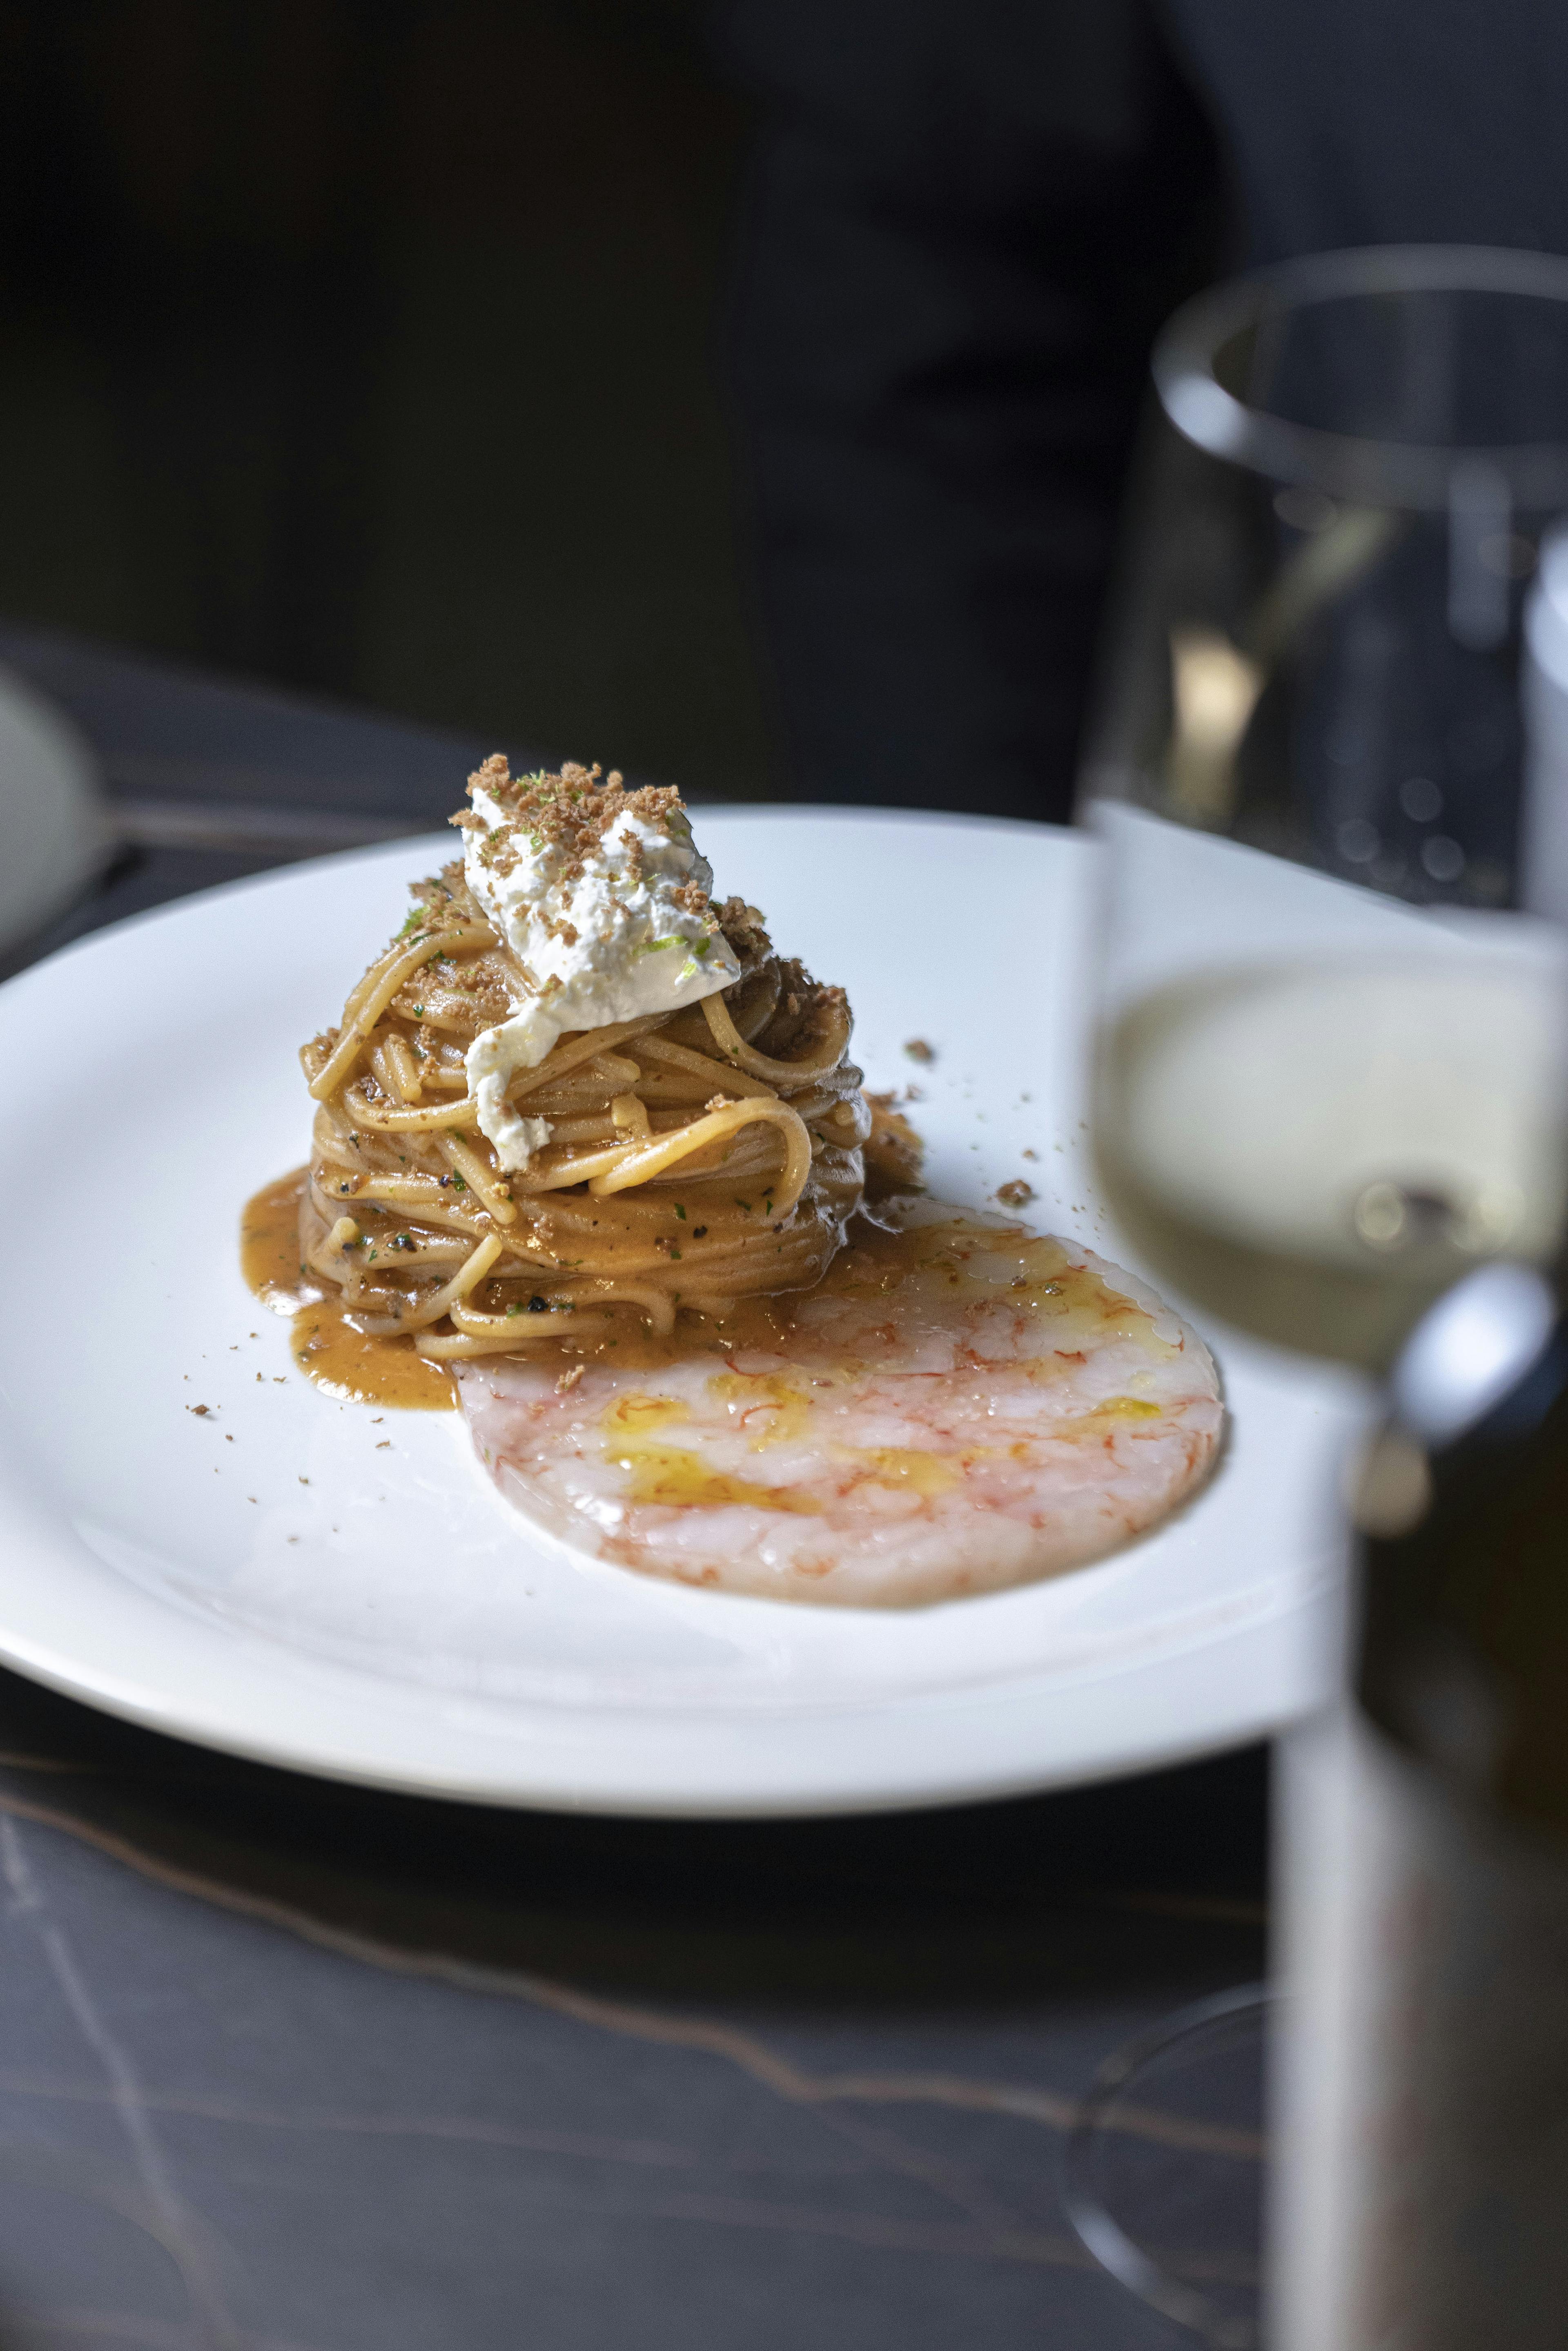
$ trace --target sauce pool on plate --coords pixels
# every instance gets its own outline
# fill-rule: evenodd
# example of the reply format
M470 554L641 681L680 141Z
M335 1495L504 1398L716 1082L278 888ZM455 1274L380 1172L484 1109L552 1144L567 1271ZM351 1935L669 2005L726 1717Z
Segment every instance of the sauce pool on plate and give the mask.
M265 1305L292 1322L291 1351L298 1367L326 1392L345 1400L407 1409L444 1410L456 1406L455 1384L445 1369L419 1358L403 1340L368 1336L353 1329L300 1262L298 1223L308 1171L300 1167L264 1187L247 1204L241 1220L241 1264L246 1283Z

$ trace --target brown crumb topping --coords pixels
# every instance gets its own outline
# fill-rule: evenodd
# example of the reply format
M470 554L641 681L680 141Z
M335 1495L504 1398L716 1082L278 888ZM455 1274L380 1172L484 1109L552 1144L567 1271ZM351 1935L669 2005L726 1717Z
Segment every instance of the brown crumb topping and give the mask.
M847 1003L842 987L816 982L798 959L790 958L779 962L780 995L772 1016L754 1041L760 1051L773 1058L807 1058L813 1040L825 1033L831 1021Z
M936 1060L936 1051L926 1040L916 1037L906 1041L903 1049L906 1056L918 1063L930 1064Z
M1010 1207L1022 1207L1036 1196L1031 1185L1020 1178L1005 1183L998 1187L994 1196L1001 1203Z
M920 1188L920 1172L924 1153L923 1142L907 1118L895 1106L896 1095L868 1093L865 1098L872 1113L872 1131L862 1147L866 1198L873 1202Z
M771 944L761 912L737 895L730 895L717 911L718 926L745 970L771 956Z
M500 805L503 820L491 827L475 810L459 811L449 821L478 839L472 852L486 870L500 878L515 871L524 852L549 860L541 895L570 892L609 835L629 816L673 838L685 823L684 803L677 789L660 785L626 789L620 772L566 761L559 769L511 777L505 755L493 754L468 779L469 796L482 790ZM644 841L635 831L621 831L617 841L629 888L637 889L647 880ZM706 890L690 880L673 893L682 910L702 921L710 936L719 926ZM539 906L536 913L548 932L570 948L579 942L577 926Z
M609 832L628 814L667 832L672 816L685 812L679 789L667 786L645 786L627 790L620 772L566 761L559 771L541 770L513 778L506 755L496 753L468 778L469 796L481 789L498 803L507 820L491 833L479 853L484 864L504 873L517 862L517 837L525 836L534 854L547 849L556 852L570 869L595 852ZM627 844L628 861L640 879L642 844L634 840ZM482 820L464 810L450 820L461 829L472 829Z

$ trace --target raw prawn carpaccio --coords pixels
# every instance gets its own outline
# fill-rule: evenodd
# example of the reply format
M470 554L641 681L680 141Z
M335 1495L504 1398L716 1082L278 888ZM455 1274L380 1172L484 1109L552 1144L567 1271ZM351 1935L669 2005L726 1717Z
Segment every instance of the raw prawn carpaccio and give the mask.
M595 1344L586 1322L574 1334L583 1352L477 1358L460 1367L461 1399L477 1450L506 1495L538 1524L597 1557L647 1574L734 1593L819 1604L894 1607L946 1601L1058 1574L1102 1557L1165 1518L1206 1474L1224 1417L1215 1366L1204 1343L1141 1283L1076 1244L925 1206L900 1229L862 1220L817 1290L701 1322L664 1343Z

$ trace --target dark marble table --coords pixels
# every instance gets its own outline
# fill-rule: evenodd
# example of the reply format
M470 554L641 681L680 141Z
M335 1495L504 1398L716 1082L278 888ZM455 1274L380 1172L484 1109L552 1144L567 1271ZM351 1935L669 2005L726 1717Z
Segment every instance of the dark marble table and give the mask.
M962 1810L836 1822L701 1825L504 1813L363 1792L232 1761L125 1726L0 1673L0 2349L96 2343L291 2351L1147 2351L1185 2339L1092 2267L1064 2220L1059 2179L1064 2132L1099 2059L1161 2012L1261 1970L1267 1765L1259 1750L1099 1789ZM96 746L134 844L43 944L285 856L439 820L477 745L24 632L0 630L0 654L68 708Z

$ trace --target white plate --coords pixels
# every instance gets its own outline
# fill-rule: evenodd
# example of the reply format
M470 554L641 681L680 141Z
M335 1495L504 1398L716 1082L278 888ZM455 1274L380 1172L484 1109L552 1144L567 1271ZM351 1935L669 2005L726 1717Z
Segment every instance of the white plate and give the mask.
M404 912L404 883L448 855L450 841L400 843L221 889L83 942L0 990L0 1042L27 1113L0 1142L0 1202L24 1282L0 1378L0 1656L22 1671L113 1711L211 1745L342 1778L501 1802L673 1814L803 1813L912 1804L1059 1785L1194 1755L1270 1731L1321 1688L1335 1578L1334 1469L1364 1408L1354 1384L1237 1342L1221 1348L1233 1423L1216 1478L1176 1520L1103 1564L1040 1586L908 1614L818 1610L662 1585L556 1548L511 1512L475 1466L456 1415L386 1415L327 1400L291 1371L285 1326L250 1298L235 1261L238 1215L250 1191L304 1157L308 1107L295 1058ZM765 906L779 941L852 993L858 1053L873 1085L919 1079L931 1189L976 1206L1038 1150L1036 1221L1122 1255L1096 1201L1083 1145L1080 1045L1094 848L1060 831L930 818L710 809L698 828L720 883ZM936 1047L936 1064L917 1070L901 1050L915 1036Z

